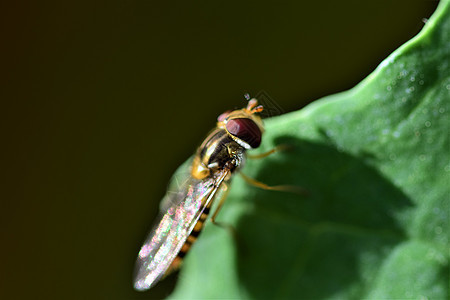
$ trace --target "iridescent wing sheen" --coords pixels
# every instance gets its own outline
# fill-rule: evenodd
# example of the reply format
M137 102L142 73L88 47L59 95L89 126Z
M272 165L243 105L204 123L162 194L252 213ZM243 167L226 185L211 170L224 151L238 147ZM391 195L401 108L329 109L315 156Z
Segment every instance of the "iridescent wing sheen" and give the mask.
M137 259L135 273L134 286L136 290L145 290L150 288L154 285L162 278L188 237L199 218L204 208L211 202L229 171L221 171L214 177L202 180L199 180L189 177L179 186L178 191L167 193L162 202L160 213L154 227L147 238L140 251Z

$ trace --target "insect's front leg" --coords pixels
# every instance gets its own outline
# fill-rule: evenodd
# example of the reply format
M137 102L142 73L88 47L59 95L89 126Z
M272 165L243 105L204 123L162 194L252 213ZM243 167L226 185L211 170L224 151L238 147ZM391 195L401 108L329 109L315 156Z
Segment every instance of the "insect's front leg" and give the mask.
M298 194L304 196L308 194L306 190L302 188L297 186L285 185L270 186L264 183L250 177L241 172L239 173L246 182L251 185L265 190L269 190L289 192ZM259 159L264 158L270 155L281 151L285 151L293 149L293 146L286 144L281 144L266 152L254 155L250 154L246 154L249 159Z
M300 187L291 185L282 185L270 186L257 180L250 177L241 172L239 173L241 176L248 184L266 190L289 192L297 194L304 196L308 194L306 190Z
M259 159L264 158L272 154L277 152L289 150L293 148L293 147L287 144L281 144L268 151L263 153L257 154L251 155L253 154L247 154L247 157L250 159Z

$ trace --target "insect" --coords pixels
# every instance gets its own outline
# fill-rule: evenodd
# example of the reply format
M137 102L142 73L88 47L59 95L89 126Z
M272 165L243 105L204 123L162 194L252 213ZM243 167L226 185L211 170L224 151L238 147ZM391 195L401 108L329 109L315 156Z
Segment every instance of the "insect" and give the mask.
M210 211L211 206L214 200L222 196L215 212L210 219L214 223L217 214L222 206L226 195L227 185L233 175L243 166L246 155L246 150L259 147L264 129L262 121L258 114L264 108L254 99L250 99L246 108L225 112L218 117L216 128L212 130L198 149L191 162L190 172L182 184L178 186L175 192L167 193L160 206L160 213L153 228L142 247L139 253L136 264L134 284L135 289L141 291L151 288L161 279L179 268L183 258L191 246L196 240ZM247 181L263 188L271 188L250 178L244 177ZM263 153L260 157L267 156Z

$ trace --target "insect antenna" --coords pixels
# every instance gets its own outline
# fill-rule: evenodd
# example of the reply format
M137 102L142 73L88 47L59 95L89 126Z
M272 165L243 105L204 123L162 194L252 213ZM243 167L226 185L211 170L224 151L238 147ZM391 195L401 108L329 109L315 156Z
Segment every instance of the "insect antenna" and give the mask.
M258 105L258 100L254 98L251 98L250 100L250 95L248 94L246 94L244 95L247 100L248 100L248 104L245 110L250 114L258 113L262 111L264 109L262 105Z

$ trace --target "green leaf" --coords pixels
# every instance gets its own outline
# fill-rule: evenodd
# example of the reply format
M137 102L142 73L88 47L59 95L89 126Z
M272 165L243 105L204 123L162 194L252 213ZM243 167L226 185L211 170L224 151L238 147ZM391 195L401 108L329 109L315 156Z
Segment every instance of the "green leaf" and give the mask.
M236 228L236 238L227 230L208 223L198 241L187 256L172 299L228 298L269 299L420 299L449 299L449 181L450 41L450 1L442 1L437 10L419 35L394 52L367 78L351 90L319 100L302 110L267 120L262 146L255 153L264 152L280 144L289 144L294 148L259 160L248 160L243 173L270 185L287 184L301 186L309 192L307 196L263 190L247 185L238 175L234 178L228 199L217 219Z

